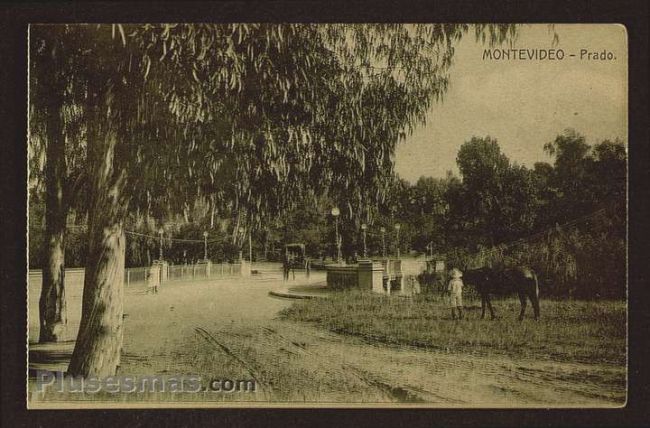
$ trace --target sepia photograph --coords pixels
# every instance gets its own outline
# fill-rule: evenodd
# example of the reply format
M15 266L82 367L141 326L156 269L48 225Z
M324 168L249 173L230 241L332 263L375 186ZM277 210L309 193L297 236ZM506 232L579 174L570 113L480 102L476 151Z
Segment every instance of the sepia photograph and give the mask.
M623 408L628 400L628 35L622 24L383 23L30 23L27 33L27 345L27 409L336 407L340 408L505 408L510 409Z

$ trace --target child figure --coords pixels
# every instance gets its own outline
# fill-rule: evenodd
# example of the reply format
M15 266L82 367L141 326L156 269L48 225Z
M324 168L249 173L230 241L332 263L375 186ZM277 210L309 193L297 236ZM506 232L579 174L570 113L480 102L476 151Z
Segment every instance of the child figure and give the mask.
M421 290L420 285L415 275L408 275L407 278L408 290L408 294L411 295L420 294Z
M147 293L152 292L150 293L158 294L158 288L160 280L160 266L156 265L152 265L149 270L148 275L148 282Z
M463 319L462 306L462 295L463 281L461 280L462 272L456 268L453 268L451 272L451 279L448 285L448 291L450 295L450 304L452 316L452 319L456 320L455 309L459 310L458 311L459 319Z

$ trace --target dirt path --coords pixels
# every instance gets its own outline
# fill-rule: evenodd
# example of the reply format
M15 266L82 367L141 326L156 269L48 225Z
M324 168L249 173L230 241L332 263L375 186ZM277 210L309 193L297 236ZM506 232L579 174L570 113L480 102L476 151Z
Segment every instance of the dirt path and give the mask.
M502 407L620 406L625 398L624 368L614 366L488 357L373 344L358 338L339 335L307 325L276 319L276 312L294 302L268 297L268 291L278 286L277 280L208 281L169 285L157 295L146 295L143 289L132 288L127 291L124 353L120 374L198 374L207 379L256 380L257 388L254 393L214 394L200 401L265 401L337 403L381 403L400 402L433 404L443 407L493 406Z
M258 373L262 384L272 386L274 399L297 401L417 402L438 404L442 406L611 406L621 399L625 389L615 385L622 373L618 368L593 365L489 358L394 347L378 346L316 329L309 326L277 321L257 325L234 325L229 327L229 331L215 330L220 342L234 353L248 356L247 367Z

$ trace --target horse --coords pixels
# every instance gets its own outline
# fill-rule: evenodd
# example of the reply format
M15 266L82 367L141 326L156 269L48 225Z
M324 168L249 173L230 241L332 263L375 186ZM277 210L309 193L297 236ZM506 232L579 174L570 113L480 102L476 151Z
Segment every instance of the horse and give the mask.
M290 272L292 275L292 277L295 281L295 273L297 269L305 270L306 277L309 278L311 269L311 262L308 258L302 259L297 259L293 257L285 257L283 260L283 276L284 280L289 280Z
M292 261L289 257L285 256L283 260L283 278L285 281L289 280L290 272L293 271L293 277L295 280L295 269L292 265Z
M463 273L463 279L466 284L474 286L477 290L481 297L482 305L482 311L481 318L485 318L486 307L488 308L492 319L496 318L490 299L490 294L501 295L517 292L521 306L521 310L518 319L523 320L528 298L531 302L533 307L535 320L538 320L540 316L539 297L539 287L536 273L528 267L519 266L512 268L506 268L498 269L486 267L467 271Z

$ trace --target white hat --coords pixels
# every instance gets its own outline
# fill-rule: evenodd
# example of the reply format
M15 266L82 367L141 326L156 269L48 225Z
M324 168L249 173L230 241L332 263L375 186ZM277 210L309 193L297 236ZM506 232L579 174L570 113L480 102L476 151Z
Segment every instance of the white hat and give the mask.
M454 278L461 278L462 276L462 272L456 268L453 268L451 272L451 277Z

